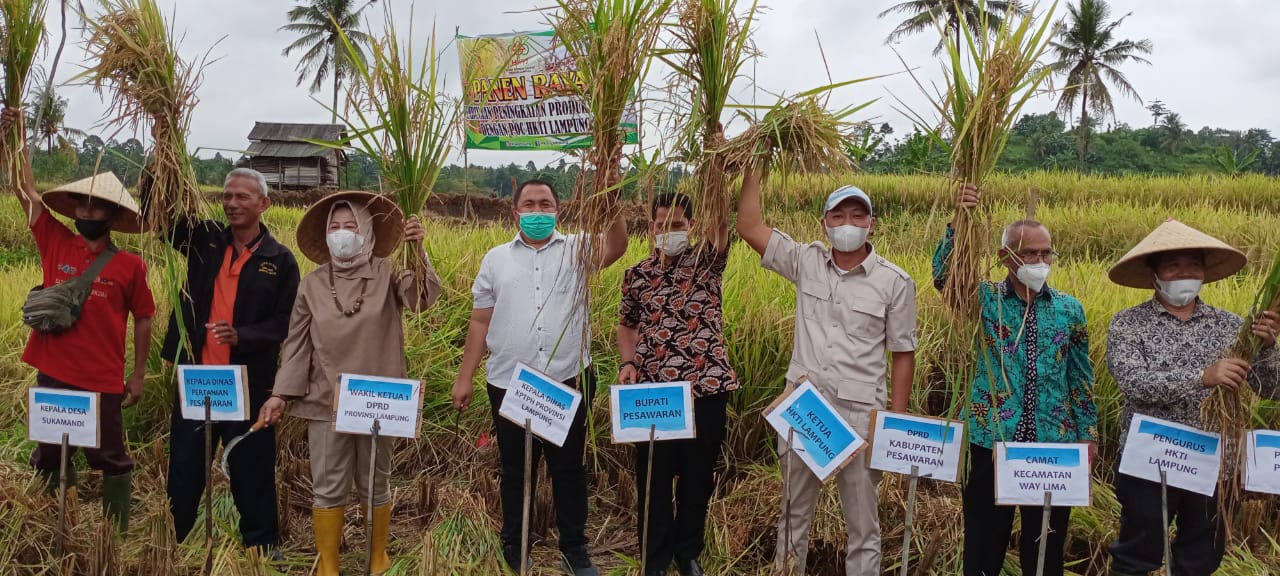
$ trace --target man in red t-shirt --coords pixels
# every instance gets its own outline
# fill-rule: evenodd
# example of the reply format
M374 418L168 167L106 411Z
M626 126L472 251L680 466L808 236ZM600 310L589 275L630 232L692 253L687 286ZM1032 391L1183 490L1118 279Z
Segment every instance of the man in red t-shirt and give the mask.
M95 279L79 318L71 328L55 334L33 331L21 359L37 369L38 386L82 390L100 393L99 448L84 450L90 467L103 472L102 495L104 512L114 520L120 533L127 531L134 463L125 447L122 408L136 404L141 399L151 338L151 325L155 307L144 262L136 255L119 250ZM137 233L143 230L137 205L117 178L109 172L53 189L42 196L35 191L29 156L24 149L21 160L8 176L29 220L41 260L44 287L54 286L84 272L111 242L110 231ZM59 485L60 445L38 444L30 461L52 487ZM134 318L134 364L130 377L124 378L128 315ZM11 108L3 111L0 130L16 125L22 134L21 112ZM70 230L44 207L73 218L77 233ZM73 474L68 474L67 486L74 486Z

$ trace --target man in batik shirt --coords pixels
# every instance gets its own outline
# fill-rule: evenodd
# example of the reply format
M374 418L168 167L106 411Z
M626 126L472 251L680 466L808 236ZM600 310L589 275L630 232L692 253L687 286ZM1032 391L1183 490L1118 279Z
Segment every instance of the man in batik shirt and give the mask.
M681 576L701 576L703 572L698 559L703 549L707 507L714 488L714 470L725 434L728 393L740 385L727 359L722 316L722 279L728 259L727 221L712 224L710 240L691 246L688 235L693 225L691 200L681 193L660 194L652 203L650 229L655 248L651 256L627 270L623 279L618 340L621 361L619 383L690 381L694 399L695 439L663 441L654 445L649 526L644 526L645 487L641 481L647 474L648 445L638 444L635 454L639 535L648 534L647 576L664 574L674 559Z
M1097 434L1097 413L1092 394L1093 380L1085 316L1080 301L1045 284L1055 255L1049 230L1035 220L1020 220L1005 227L998 255L1008 274L1005 280L980 284L982 345L975 353L975 376L970 388L969 434L970 470L963 490L964 542L963 560L965 576L999 576L1008 547L1016 508L995 505L993 446L995 442L1089 442L1091 459ZM1020 563L1024 574L1036 573L1042 518L1041 507L1021 507ZM1044 576L1060 576L1064 573L1063 550L1071 508L1054 506L1051 513ZM940 291L945 285L953 243L953 230L949 225L933 257L933 282ZM973 209L981 199L977 188L965 185L957 196L959 209Z
M1218 387L1234 389L1246 383L1265 396L1280 397L1280 357L1274 343L1280 315L1267 311L1252 325L1252 333L1262 341L1262 351L1253 360L1222 356L1234 343L1244 321L1237 315L1205 304L1199 297L1201 285L1234 275L1247 263L1243 252L1175 220L1169 220L1152 232L1110 270L1110 279L1119 285L1154 291L1151 299L1115 314L1109 328L1106 357L1107 367L1124 395L1123 438L1135 413L1205 429L1199 406ZM1117 540L1111 546L1113 575L1145 575L1162 567L1165 530L1160 483L1116 473L1114 491L1122 507L1121 524ZM1216 498L1173 487L1167 487L1168 520L1177 524L1177 533L1171 544L1172 575L1208 576L1218 569L1225 551L1225 529Z

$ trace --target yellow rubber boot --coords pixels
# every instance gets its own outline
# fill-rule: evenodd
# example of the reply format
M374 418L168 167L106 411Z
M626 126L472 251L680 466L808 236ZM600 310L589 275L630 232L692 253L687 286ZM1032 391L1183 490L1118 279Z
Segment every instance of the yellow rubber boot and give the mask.
M345 507L334 508L313 508L313 523L315 538L315 545L318 557L316 576L339 576L339 550Z
M391 568L391 562L386 551L392 507L390 503L373 507L373 532L370 540L371 552L371 572L376 575L385 573Z

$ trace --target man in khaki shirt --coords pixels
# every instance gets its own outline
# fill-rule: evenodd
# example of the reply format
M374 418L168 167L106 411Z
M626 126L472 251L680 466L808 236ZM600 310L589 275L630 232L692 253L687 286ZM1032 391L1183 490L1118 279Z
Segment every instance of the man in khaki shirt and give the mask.
M760 200L762 181L767 180L767 169L753 168L745 175L738 211L738 233L762 258L762 266L782 275L797 286L795 340L791 361L786 376L788 385L796 385L806 376L862 437L869 436L871 410L884 409L888 400L887 371L892 378L892 410L907 410L915 362L915 284L907 273L875 252L866 240L875 222L870 198L856 187L844 186L828 196L822 222L832 246L817 242L803 245L763 223ZM880 534L877 512L877 484L882 474L867 467L862 459L855 459L836 475L847 527L846 575L873 576L880 574ZM798 573L804 570L809 531L821 486L816 476L796 459L786 474L784 499L789 497L791 505L780 520L776 563L784 569L790 563ZM779 441L780 459L791 457L785 439ZM885 350L891 353L892 370L887 366Z

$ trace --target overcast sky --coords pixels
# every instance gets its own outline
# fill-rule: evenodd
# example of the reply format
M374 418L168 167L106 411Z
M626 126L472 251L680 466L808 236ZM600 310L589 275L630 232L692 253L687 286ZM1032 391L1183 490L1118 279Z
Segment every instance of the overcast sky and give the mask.
M1148 38L1155 44L1150 66L1131 63L1122 70L1147 102L1159 98L1194 130L1206 125L1232 129L1265 128L1280 136L1280 53L1270 42L1280 19L1280 3L1264 0L1112 0L1113 17L1133 12L1118 31L1121 38ZM295 0L160 0L184 37L179 50L190 59L211 50L212 62L206 69L192 123L191 148L202 147L201 156L211 155L210 149L242 150L254 121L297 122L329 122L329 112L296 82L295 59L280 55L293 36L278 31ZM877 18L878 13L896 3L889 0L772 0L759 20L754 41L765 56L743 68L756 79L758 90L752 90L750 77L736 84L742 101L774 102L776 93L794 93L829 82L817 47L820 38L834 81L902 72L895 48L925 82L940 78L938 61L930 55L937 38L931 31L889 47L883 40L902 17ZM374 30L382 28L382 6L390 3L403 30L412 21L416 40L424 40L434 24L447 39L457 27L464 36L546 28L546 15L531 10L553 0L418 1L415 8L408 0L381 0L364 12ZM880 98L861 119L891 123L899 132L910 129L910 122L896 110L895 94L914 109L926 110L927 104L908 75L902 74L840 89L832 96L832 107ZM107 137L114 129L97 125L106 109L103 98L82 86L66 86L59 91L69 102L67 125ZM553 154L471 151L472 164L549 163L560 157ZM81 70L84 56L78 29L71 31L57 80L64 83ZM1151 116L1138 102L1117 97L1117 120L1137 127L1151 123ZM451 45L443 58L451 92L460 93L457 54ZM1030 105L1033 112L1053 109L1052 96L1042 96ZM56 9L48 17L56 38ZM332 94L322 92L315 96L326 103ZM657 139L650 129L646 146ZM730 127L732 133L742 128L740 122Z

